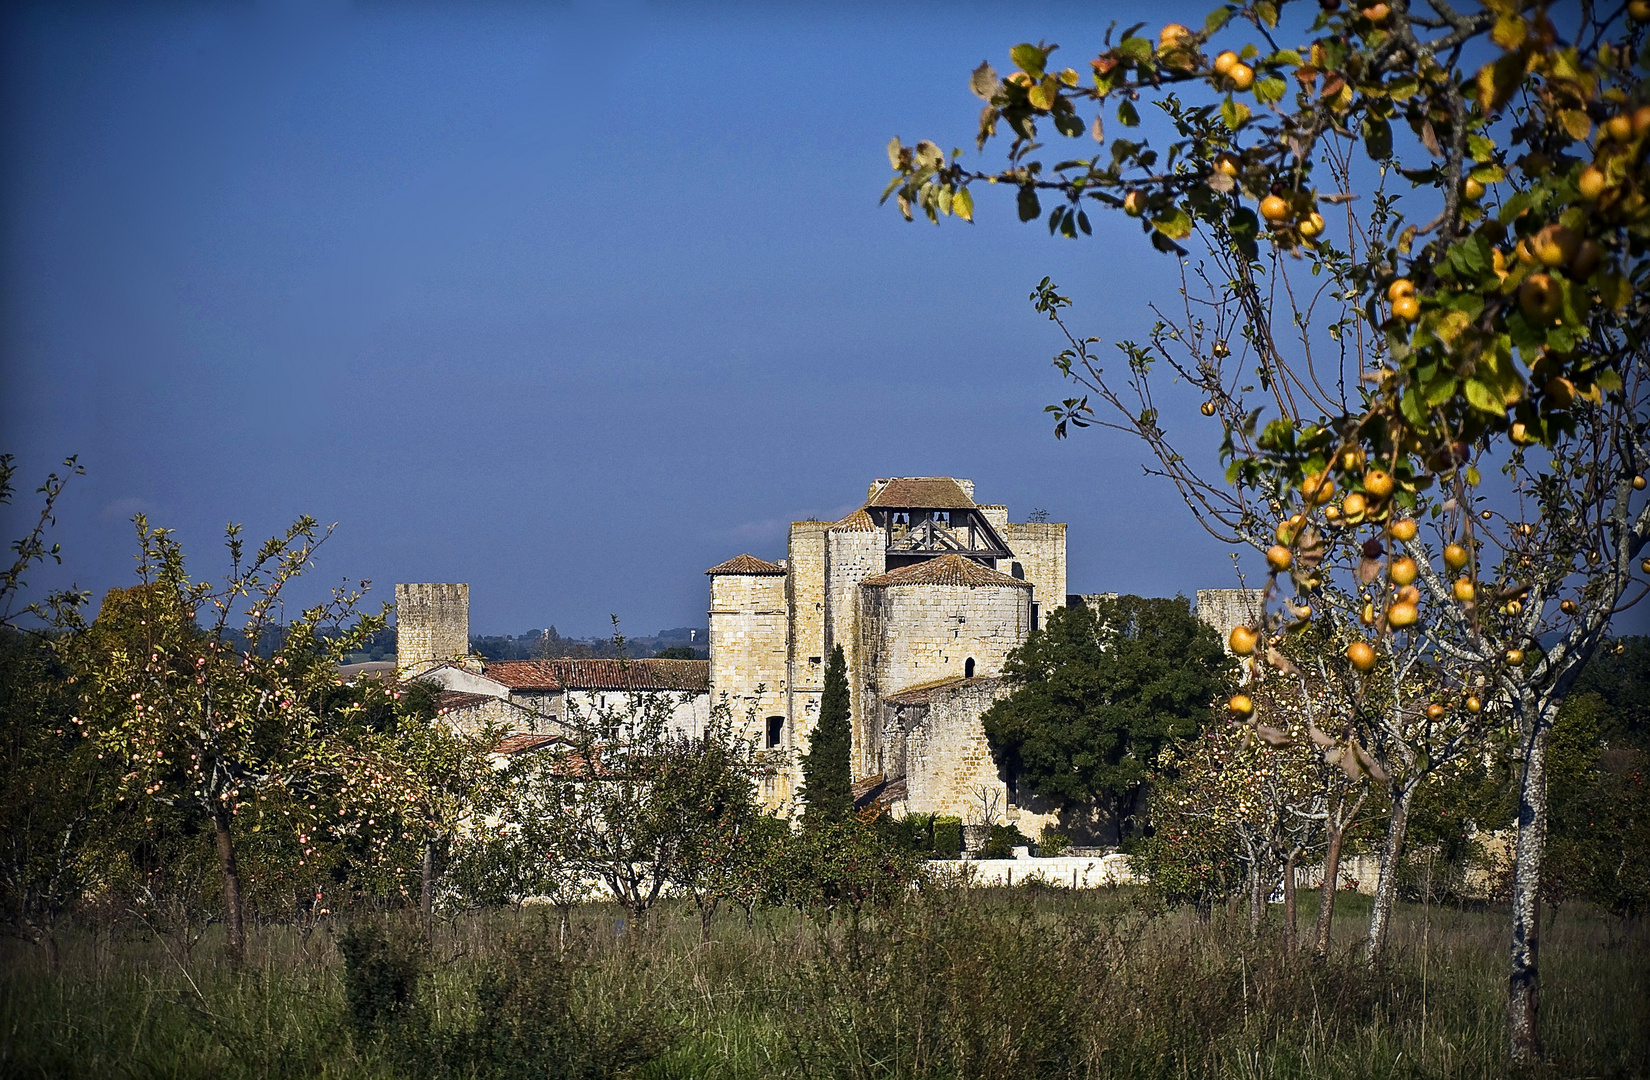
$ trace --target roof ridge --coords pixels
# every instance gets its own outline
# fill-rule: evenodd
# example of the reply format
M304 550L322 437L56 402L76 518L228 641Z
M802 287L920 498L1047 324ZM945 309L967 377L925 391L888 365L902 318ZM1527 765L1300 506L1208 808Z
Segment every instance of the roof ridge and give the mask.
M1031 589L1031 583L990 568L956 553L948 553L939 557L896 569L862 581L861 585L878 587L887 586L927 584L973 587L1000 587L1009 586Z
M707 575L735 575L780 576L786 574L786 568L781 564L760 559L748 553L742 553L705 571Z
M861 507L841 520L832 525L828 531L876 531L877 527L867 510L868 504Z

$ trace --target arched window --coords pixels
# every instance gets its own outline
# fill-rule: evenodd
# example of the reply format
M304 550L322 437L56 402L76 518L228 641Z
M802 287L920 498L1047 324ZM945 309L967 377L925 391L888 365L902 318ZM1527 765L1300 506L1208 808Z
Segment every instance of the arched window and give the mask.
M968 658L965 663L965 678L973 679L975 670L975 660L972 658Z

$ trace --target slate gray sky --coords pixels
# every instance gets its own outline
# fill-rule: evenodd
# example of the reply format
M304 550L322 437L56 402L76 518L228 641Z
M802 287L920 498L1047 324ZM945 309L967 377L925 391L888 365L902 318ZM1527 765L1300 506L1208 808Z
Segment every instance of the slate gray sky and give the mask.
M310 587L368 577L382 599L395 581L470 581L474 631L509 634L554 623L565 634L604 634L612 612L634 633L705 622L706 567L742 551L779 558L789 520L851 511L874 476L948 474L975 478L980 498L1069 522L1070 589L1167 595L1235 583L1226 549L1206 538L1170 489L1141 476L1141 452L1122 437L1088 432L1057 444L1041 407L1068 393L1049 361L1059 342L1025 297L1046 273L1074 294L1082 327L1109 340L1146 332L1149 301L1172 296L1175 268L1124 221L1098 216L1094 240L1066 242L1014 221L1010 199L980 199L979 225L908 225L876 201L889 174L883 146L892 134L968 147L979 104L966 90L969 69L1021 40L1059 40L1074 61L1093 53L1112 18L1127 23L1151 5L675 5L177 3L11 7L3 18L4 217L0 241L0 439L33 483L61 457L78 452L89 473L70 488L58 526L66 565L37 579L101 591L130 580L133 512L177 530L199 573L221 570L221 526L232 519L262 537L302 512L338 524Z

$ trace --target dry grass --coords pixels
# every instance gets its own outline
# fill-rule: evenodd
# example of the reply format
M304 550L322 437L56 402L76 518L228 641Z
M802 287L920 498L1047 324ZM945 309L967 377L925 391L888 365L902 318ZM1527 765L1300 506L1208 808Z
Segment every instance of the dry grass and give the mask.
M353 1032L344 1003L341 962L330 927L305 937L280 926L256 932L246 969L225 968L210 937L186 959L151 938L109 931L72 937L55 974L31 950L11 945L0 984L0 1074L25 1076L332 1077L548 1075L530 1046L550 1037L634 1048L644 1064L614 1070L615 1055L549 1074L592 1076L628 1071L649 1077L1503 1077L1501 996L1505 979L1505 912L1401 907L1387 964L1373 974L1356 962L1356 944L1367 901L1342 899L1337 955L1324 963L1282 952L1274 926L1252 941L1239 919L1152 912L1129 890L1086 893L1002 890L934 890L862 924L859 935L785 911L722 919L712 944L700 947L692 911L661 908L651 932L617 934L618 910L595 904L577 911L564 962L556 923L533 910L472 915L445 929L418 990L418 1018L374 1039ZM1540 1075L1622 1077L1650 1075L1650 947L1645 932L1586 909L1565 909L1545 932L1542 1029L1550 1056ZM533 997L552 993L532 975L548 966L569 989L565 1008Z

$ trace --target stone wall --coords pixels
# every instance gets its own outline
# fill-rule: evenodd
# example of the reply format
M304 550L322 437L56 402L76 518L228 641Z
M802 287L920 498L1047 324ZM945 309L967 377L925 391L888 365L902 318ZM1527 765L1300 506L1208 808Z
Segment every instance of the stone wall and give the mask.
M563 730L556 716L520 705L507 698L490 697L444 710L439 718L455 731L468 736L476 736L489 731L506 734L524 732L558 733Z
M1039 607L1039 625L1052 608L1064 606L1066 599L1066 523L1046 522L1034 523L1009 523L999 530L1015 557L1005 565L999 565L997 569L1014 576L1012 565L1019 562L1025 580L1033 585L1032 600Z
M738 728L744 724L746 715L754 709L754 724L762 726L770 715L784 716L787 696L787 635L786 584L789 574L746 575L720 574L711 577L711 608L709 612L710 692L713 698L727 694Z
M1239 625L1254 625L1262 615L1263 591L1258 589L1198 589L1196 595L1196 613L1198 618L1214 628L1225 646L1232 630Z
M864 658L860 629L859 585L862 581L885 572L885 539L881 530L869 529L852 530L834 529L828 535L825 589L826 605L825 663L836 645L841 645L844 650L850 694L850 716L856 719L854 727L857 734L865 728L856 720L865 715L866 703L863 696ZM862 759L863 749L850 760Z
M999 675L1008 653L1026 639L1030 623L1030 590L1012 585L971 587L955 585L903 584L886 586L867 585L860 588L863 667L862 706L855 732L856 749L855 776L875 774L868 727L880 722L882 699L918 684L968 675L967 662L972 658L974 678L993 678Z
M570 690L561 695L563 717L588 717L598 709L638 710L656 702L669 710L667 728L673 733L692 736L702 733L708 721L711 704L711 694L679 691ZM734 718L735 730L742 730L746 714L736 708Z
M468 610L469 588L467 583L399 583L394 587L397 627L397 673L400 678L414 677L443 662L462 661L469 653Z
M871 772L906 779L905 811L909 813L954 815L968 822L1003 823L1008 807L1007 792L982 729L981 715L1008 692L998 678L977 678L951 681L897 695L882 703L880 721L872 731L868 756Z
M825 658L825 588L827 531L832 523L819 521L793 522L790 530L787 561L786 594L788 609L789 642L787 652L789 687L786 710L786 746L803 751L817 721L819 696L822 689Z

